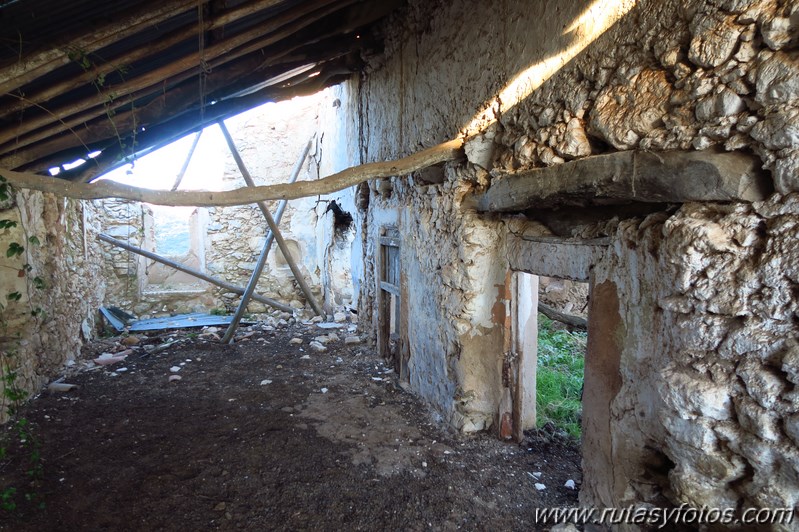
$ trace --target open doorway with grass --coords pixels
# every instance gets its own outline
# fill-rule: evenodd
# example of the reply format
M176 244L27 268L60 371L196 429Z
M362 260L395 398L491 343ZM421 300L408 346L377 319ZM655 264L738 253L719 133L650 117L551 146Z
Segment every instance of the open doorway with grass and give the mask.
M518 271L513 273L512 335L511 358L516 361L518 372L514 405L514 425L524 430L536 429L559 434L579 440L581 436L582 408L582 397L587 341L588 283L544 276Z
M582 398L587 337L588 283L579 282L543 276L539 277L536 388L536 427L541 428L549 424L549 429L563 432L577 439L581 438Z

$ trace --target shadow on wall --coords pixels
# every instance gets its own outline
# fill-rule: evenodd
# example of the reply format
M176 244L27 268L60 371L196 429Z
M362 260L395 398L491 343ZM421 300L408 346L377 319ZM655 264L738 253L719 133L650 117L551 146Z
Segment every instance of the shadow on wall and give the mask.
M487 101L469 123L464 126L463 131L468 137L484 131L497 122L499 116L532 95L539 87L629 12L636 4L636 0L597 0L591 3L586 2L541 4L536 5L545 13L534 19L538 26L513 34L529 36L535 42L505 42L508 48L506 61L516 58L517 65L508 62L509 68L520 68L515 74L507 76L508 82L494 97ZM563 24L563 31L556 36L552 35L553 21L569 21ZM527 50L535 50L531 57ZM524 18L526 24L529 18Z

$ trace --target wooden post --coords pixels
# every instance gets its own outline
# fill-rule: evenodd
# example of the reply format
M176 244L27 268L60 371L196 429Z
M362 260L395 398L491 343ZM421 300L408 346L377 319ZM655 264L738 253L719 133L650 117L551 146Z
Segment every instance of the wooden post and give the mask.
M236 330L237 329L256 287L265 265L268 254L274 239L274 233L270 229L266 237L265 243L247 286L243 294L236 312L222 339L222 343L231 343ZM292 183L296 181L309 152L313 141L309 140L302 152L300 157L294 167L288 183ZM275 215L275 223L279 225L281 219L287 204L287 200L281 200Z
M217 278L203 273L184 265L170 260L156 254L131 245L104 234L98 234L98 239L126 250L140 255L168 266L235 293L240 294L244 294L244 288L228 283ZM265 297L258 294L253 294L251 298L285 312L291 312L294 310L289 306L281 303L270 298Z
M170 191L175 191L179 186L186 172L195 151L199 142L203 130L201 129L196 133L189 151L182 167L179 172L173 185Z
M277 225L271 215L264 200L257 202L276 241L301 290L316 314L322 316L324 311L316 300L310 288L303 277L287 246ZM240 155L234 141L222 120L218 123L236 163L248 187L255 187L255 184Z

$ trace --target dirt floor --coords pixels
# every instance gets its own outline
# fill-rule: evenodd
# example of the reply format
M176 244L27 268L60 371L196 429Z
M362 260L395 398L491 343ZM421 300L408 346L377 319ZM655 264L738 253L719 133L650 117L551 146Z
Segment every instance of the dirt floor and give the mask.
M1 486L18 485L18 506L13 512L0 512L0 527L9 530L341 530L535 530L548 528L533 522L534 508L577 505L577 491L563 486L570 479L581 485L578 445L555 434L532 434L523 445L501 442L488 434L465 437L453 433L421 402L398 386L395 374L368 347L343 345L344 329L322 354L308 347L312 338L332 331L300 324L275 332L253 327L233 346L219 344L211 335L185 331L143 338L121 363L86 370L87 362L103 353L129 349L116 338L91 343L67 380L79 387L66 393L46 391L23 410L40 445L43 478L32 483L25 474L27 457L12 449L0 472ZM157 347L178 340L159 352ZM30 503L19 495L32 494Z

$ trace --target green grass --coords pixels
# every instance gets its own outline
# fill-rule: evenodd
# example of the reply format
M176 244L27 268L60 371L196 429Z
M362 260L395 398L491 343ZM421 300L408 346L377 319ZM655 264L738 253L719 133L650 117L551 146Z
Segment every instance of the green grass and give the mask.
M553 322L543 314L539 314L538 354L537 373L537 426L541 427L549 421L575 438L581 437L581 398L584 370L584 357L588 333L553 330Z

